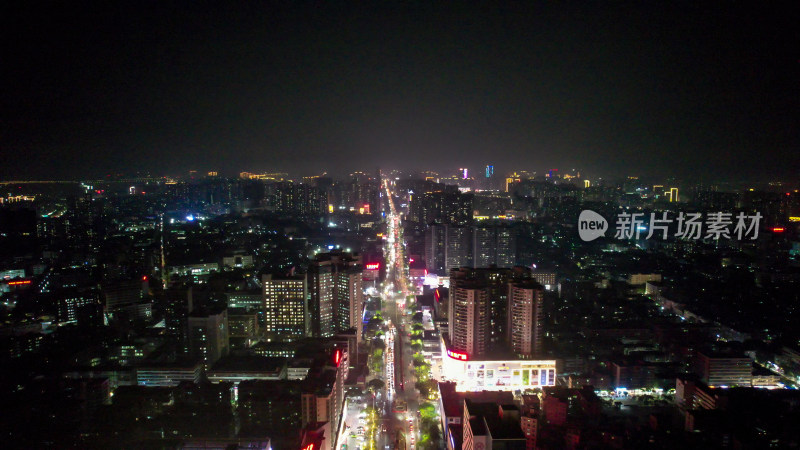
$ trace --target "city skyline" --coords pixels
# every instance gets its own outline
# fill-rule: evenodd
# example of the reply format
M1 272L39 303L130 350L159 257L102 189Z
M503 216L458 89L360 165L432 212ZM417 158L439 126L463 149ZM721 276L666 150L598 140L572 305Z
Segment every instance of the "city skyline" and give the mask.
M370 168L354 166L337 171L301 169L296 171L286 171L273 168L253 167L234 168L226 171L211 166L199 168L195 167L169 171L159 171L121 170L93 176L85 173L62 177L22 177L0 178L0 184L12 185L16 182L30 184L44 183L115 182L164 182L187 181L217 178L226 179L261 180L266 182L285 181L301 183L312 181L317 178L327 178L338 180L364 176L377 181L378 169L383 176L389 175L406 179L422 179L432 177L433 181L452 184L461 181L481 181L485 179L504 180L509 177L525 180L561 180L583 185L583 180L589 180L594 187L597 182L617 184L629 181L644 183L653 182L669 182L700 186L726 186L730 189L737 189L768 186L772 190L800 186L796 177L782 176L777 173L754 174L740 177L714 177L698 173L681 175L675 174L657 174L634 172L615 174L600 173L586 168L561 168L545 166L499 166L488 164L471 166L462 164L445 167L415 167L407 170L394 167L376 167ZM492 167L492 177L484 177L486 166ZM468 178L463 176L465 166L469 172Z
M0 433L9 448L327 450L800 449L800 391L800 9L791 4L734 2L348 2L332 1L5 3L0 12L0 394Z

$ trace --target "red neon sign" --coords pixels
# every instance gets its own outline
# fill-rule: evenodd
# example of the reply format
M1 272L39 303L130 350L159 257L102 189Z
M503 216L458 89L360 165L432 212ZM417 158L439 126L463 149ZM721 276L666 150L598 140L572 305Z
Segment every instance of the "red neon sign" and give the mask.
M32 281L30 280L22 280L20 281L12 281L8 282L8 285L13 285L11 286L18 285L24 285L31 284Z
M341 351L339 350L337 350L335 354L335 363L337 367L339 366L341 359Z
M447 355L452 358L455 359L463 361L467 361L468 360L468 356L466 353L449 350L447 350Z
M314 443L312 443L302 449L303 450L313 450L314 448Z
M434 292L436 300L438 301L436 302L440 301L440 294L437 288Z
M380 267L380 263L367 263L365 266L367 270L378 270Z
M772 228L772 231L776 233L781 233L785 231L785 228L783 227L776 227Z

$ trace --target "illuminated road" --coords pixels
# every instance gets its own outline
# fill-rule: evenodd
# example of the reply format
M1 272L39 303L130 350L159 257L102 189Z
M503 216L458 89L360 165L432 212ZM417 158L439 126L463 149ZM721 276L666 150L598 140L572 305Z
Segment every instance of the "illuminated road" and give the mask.
M416 444L417 418L416 412L419 408L419 394L415 388L410 343L405 325L407 321L404 313L406 300L410 293L407 280L408 268L403 237L401 214L396 209L389 180L384 180L384 187L387 196L388 212L386 218L387 229L384 241L384 256L387 268L383 294L384 302L384 316L390 323L387 339L387 357L391 356L391 360L386 360L387 364L392 364L392 368L387 371L387 381L390 373L393 377L391 382L387 383L387 392L391 393L393 402L387 402L387 407L384 411L384 424L386 428L378 447L385 450L387 446L392 449L396 448L406 450L414 449ZM406 439L400 439L396 447L398 432Z

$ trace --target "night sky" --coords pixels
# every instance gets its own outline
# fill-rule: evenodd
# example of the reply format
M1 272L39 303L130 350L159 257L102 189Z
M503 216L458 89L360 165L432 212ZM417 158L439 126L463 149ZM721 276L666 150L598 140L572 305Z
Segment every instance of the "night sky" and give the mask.
M446 2L372 3L240 1L235 6L204 2L127 2L129 6L80 7L70 2L55 9L45 3L26 1L0 5L2 89L0 93L0 179L56 179L102 176L110 172L176 174L192 169L225 172L282 170L304 175L318 172L384 168L479 168L490 162L500 169L579 168L589 175L665 175L708 180L800 178L800 7L796 3L686 2L549 2L501 3Z

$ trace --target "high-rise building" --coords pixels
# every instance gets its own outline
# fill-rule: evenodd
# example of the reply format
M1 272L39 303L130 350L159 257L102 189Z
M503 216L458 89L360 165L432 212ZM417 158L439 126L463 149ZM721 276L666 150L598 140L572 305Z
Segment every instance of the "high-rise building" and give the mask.
M182 352L187 353L188 351L187 334L188 318L193 309L192 286L175 286L163 291L164 305L164 316L167 335L171 337L178 345Z
M307 184L287 182L278 182L265 185L265 199L267 207L274 211L304 215L316 215L320 214L327 209L327 195L321 190L315 186Z
M679 200L679 191L677 187L671 187L670 190L665 193L669 198L670 203L671 202L678 202Z
M451 279L449 309L449 336L452 350L468 354L471 358L486 354L489 342L490 307L488 291L485 284L477 280L462 279L453 284Z
M337 270L335 278L335 290L334 294L335 312L335 327L340 331L355 328L357 333L357 340L361 341L361 324L364 299L363 278L363 269L359 266L347 267Z
M329 213L348 211L362 215L376 214L380 212L380 198L381 194L380 183L374 180L370 180L366 174L360 172L352 173L353 179L342 182L333 182L333 180L326 178L317 179L317 186L325 191L327 202L327 207Z
M444 275L451 269L472 265L472 231L470 227L466 227L443 224L433 224L426 229L425 242L426 267L428 271L440 275Z
M445 269L450 270L456 268L470 265L472 259L471 250L471 229L468 227L452 226L446 225Z
M498 177L495 176L494 167L493 165L486 165L484 176L481 184L482 184L483 189L490 190L495 190L499 188L497 181Z
M309 267L308 276L308 284L310 296L310 303L312 335L316 337L330 337L337 333L354 327L358 330L364 302L363 297L363 269L360 255L341 252L318 254Z
M310 424L330 423L332 430L338 430L344 398L344 384L349 368L348 351L344 348L334 348L332 365L326 365L309 374L304 384L304 391L301 395L302 426L305 427ZM332 436L331 448L337 448L336 436Z
M472 239L473 261L471 267L488 267L496 263L496 233L493 227L476 226L473 228Z
M333 301L334 281L333 266L330 260L315 260L309 267L307 278L310 299L309 306L311 324L312 336L317 337L330 337L335 334L334 323L334 306Z
M425 249L426 267L428 271L440 275L444 275L450 270L461 267L485 268L494 266L502 268L512 268L516 262L516 235L513 228L500 225L491 225L466 227L444 224L433 224L426 227L425 242Z
M262 278L263 300L265 333L268 338L289 341L300 339L311 335L311 318L309 304L309 290L306 275L281 277L266 273Z
M426 269L431 273L442 275L446 274L445 263L446 235L446 226L442 225L432 225L425 229L425 257Z
M467 268L463 267L458 269L452 269L449 273L451 293L448 299L448 313L452 298L452 288L474 281L485 287L488 295L489 319L487 332L487 338L490 343L497 344L507 341L509 282L515 282L530 279L530 270L524 267L504 268Z
M497 253L496 266L503 268L508 268L513 267L516 263L516 234L510 227L498 227L496 232L497 234Z
M509 282L507 331L509 346L514 353L522 357L533 357L542 353L542 329L543 313L542 309L543 297L543 286L535 281L530 280L521 282Z
M188 338L189 354L202 362L206 370L210 369L216 361L229 353L229 336L227 308L211 312L199 311L193 312L188 319Z
M496 225L490 225L488 226L474 226L472 232L472 245L471 252L473 256L472 266L477 268L495 266L503 268L509 268L515 266L516 256L516 239L512 229L508 227Z
M410 207L411 213L409 218L423 224L429 224L434 223L460 225L471 225L473 221L473 205L474 195L470 193L461 193L454 186L452 190L443 190L431 192L414 193Z

